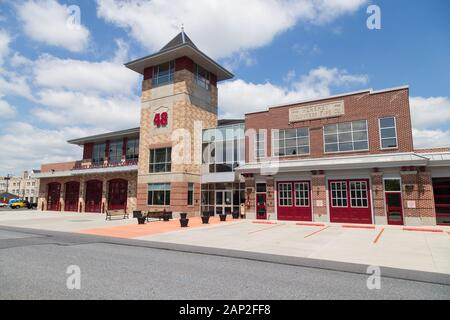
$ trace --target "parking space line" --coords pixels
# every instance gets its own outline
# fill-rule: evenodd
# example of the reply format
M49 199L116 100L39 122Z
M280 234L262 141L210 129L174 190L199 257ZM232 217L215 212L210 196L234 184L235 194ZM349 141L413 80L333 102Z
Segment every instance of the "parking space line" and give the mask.
M380 238L383 233L385 229L386 228L382 228L380 232L379 232L377 236L374 240L373 243L376 244Z
M315 223L317 224L313 223L296 223L296 225L301 226L317 226L324 227L325 225L326 224Z
M377 227L373 226L366 226L350 225L342 225L342 228L353 228L368 229L374 229Z
M432 229L416 228L405 228L407 227L403 228L403 231L411 231L432 232L437 232L435 233L443 232L443 230L441 229Z
M282 226L284 224L276 224L278 225L274 225L270 227L269 227L254 231L248 233L249 235L252 234L259 232L264 231L275 228L276 227Z
M252 223L257 224L265 224L272 225L277 224L277 222L261 221L252 221Z
M329 228L331 226L326 226L328 227L323 228L312 233L305 236L304 238L307 238L312 236L316 234Z

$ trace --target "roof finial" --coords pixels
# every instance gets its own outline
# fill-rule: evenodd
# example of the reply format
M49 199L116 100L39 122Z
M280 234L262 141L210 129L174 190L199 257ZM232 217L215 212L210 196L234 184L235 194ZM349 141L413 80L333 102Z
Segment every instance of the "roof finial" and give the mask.
M184 25L183 22L181 26L182 41L183 43L187 42L185 40Z

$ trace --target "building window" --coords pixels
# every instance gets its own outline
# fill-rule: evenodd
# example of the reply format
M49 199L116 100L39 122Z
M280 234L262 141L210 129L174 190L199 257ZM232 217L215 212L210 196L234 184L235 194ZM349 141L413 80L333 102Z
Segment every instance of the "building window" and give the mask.
M197 84L201 87L205 89L209 90L210 86L209 76L209 72L203 68L196 64L195 67L195 79Z
M307 182L303 182L301 183L295 183L295 206L300 207L309 207L309 183Z
M116 163L121 162L122 158L123 150L123 141L121 140L116 140L118 141L114 141L110 142L109 153L109 162L114 163Z
M129 139L127 142L126 159L129 160L138 160L139 156L139 139L137 138L133 138L135 139Z
M347 183L345 182L331 182L332 202L332 207L347 207Z
M171 171L171 152L172 148L163 148L159 149L154 149L150 150L150 158L149 171L150 173L169 172Z
M364 181L353 181L349 183L351 184L350 185L351 207L356 208L368 208L368 204L367 183Z
M103 163L105 159L105 151L106 147L105 143L100 143L98 144L94 144L93 149L93 150L92 162L95 164Z
M292 184L290 183L279 183L278 187L279 189L279 206L292 206Z
M212 129L207 129L203 131L202 150L202 162L209 165L209 172L232 172L239 163L245 163L245 135L244 124L238 124L236 125L224 126Z
M396 121L395 117L387 117L389 118L385 118L379 119L380 132L381 144L381 149L397 148L397 138L396 125Z
M187 205L189 206L193 206L194 198L194 184L192 183L188 183L188 188L187 201Z
M272 143L273 145L273 156L281 156L302 155L309 154L310 150L309 139L309 128L299 128L297 129L284 129L277 131L276 129L273 133Z
M158 86L156 85L161 85L172 82L173 81L174 73L174 61L172 61L154 67L153 79L152 81L153 85Z
M148 205L153 206L169 206L170 204L170 183L159 183L157 184L148 184Z
M345 152L367 150L369 149L368 138L367 121L365 120L343 123L324 126L324 133L325 151L326 153L337 152Z
M399 179L385 179L384 182L384 188L385 192L400 192L401 190L401 180Z
M264 132L260 132L255 134L255 155L256 159L260 159L265 158L266 154L265 150L265 136Z

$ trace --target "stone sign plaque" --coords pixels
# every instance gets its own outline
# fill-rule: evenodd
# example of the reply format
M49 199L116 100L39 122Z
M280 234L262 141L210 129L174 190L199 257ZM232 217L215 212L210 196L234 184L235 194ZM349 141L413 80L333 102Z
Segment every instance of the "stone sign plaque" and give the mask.
M298 122L302 121L318 119L334 117L339 116L345 114L344 101L338 101L336 102L328 103L306 106L291 108L289 111L289 122Z

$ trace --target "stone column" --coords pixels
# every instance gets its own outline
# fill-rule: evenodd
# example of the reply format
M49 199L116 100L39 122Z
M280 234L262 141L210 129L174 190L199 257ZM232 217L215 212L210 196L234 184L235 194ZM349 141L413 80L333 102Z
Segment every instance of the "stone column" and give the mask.
M80 180L79 198L78 203L78 212L85 212L85 189L86 187L85 182L86 184L85 177L81 175Z
M101 209L101 213L105 213L108 208L108 186L109 188L108 180L105 176L102 180L103 181L102 186L102 200Z
M62 213L65 209L65 194L66 184L63 182L61 182L60 197L59 201L60 205L60 210Z
M255 181L254 177L246 177L245 180L245 192L246 202L245 200L246 206L246 218L249 219L256 219L256 204Z
M275 213L275 199L274 194L275 190L274 185L274 178L269 176L266 180L266 188L267 186L266 195L266 202L267 216L268 220L275 220L277 219L277 215Z
M383 180L383 172L371 172L372 182L372 194L374 214L374 220L375 218L374 224L383 225L387 225L387 219L385 207L384 191Z
M313 204L312 202L313 214L313 221L318 222L328 222L329 220L327 209L326 183L325 174L319 174L315 175L313 174L311 178L312 187L311 193Z

